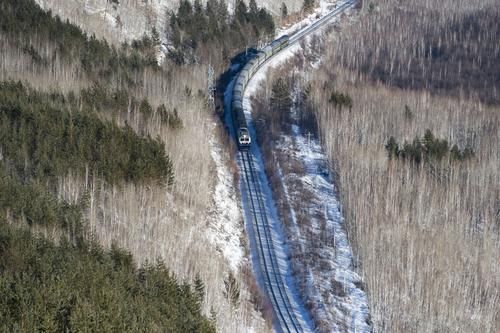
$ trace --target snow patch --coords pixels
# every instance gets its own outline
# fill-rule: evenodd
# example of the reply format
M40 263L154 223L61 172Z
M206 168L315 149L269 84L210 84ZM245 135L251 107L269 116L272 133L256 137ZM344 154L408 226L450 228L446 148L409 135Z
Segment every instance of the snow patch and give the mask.
M288 26L283 27L276 30L276 37L284 35L291 35L296 32L320 19L325 15L332 11L338 5L339 1L335 0L321 0L318 7L310 14L300 21Z
M229 263L232 270L237 271L244 257L244 251L240 241L242 234L243 228L241 224L242 218L238 203L232 176L229 169L225 163L224 152L220 144L215 142L215 138L211 138L209 142L211 155L216 167L217 179L213 195L214 201L214 206L208 217L208 228L207 237L211 243L215 245Z
M311 233L320 237L320 233L326 233L329 237L333 236L333 246L323 245L317 256L322 260L321 268L313 266L308 268L307 277L308 290L311 299L324 306L318 308L318 315L321 320L331 323L332 332L343 332L345 327L349 327L349 332L370 332L371 328L368 323L370 316L367 296L362 287L362 280L355 271L353 256L348 240L344 218L341 213L340 204L337 198L335 186L329 173L327 159L318 140L312 139L302 133L298 125L292 125L292 132L291 136L284 135L277 149L296 160L302 162L306 174L302 176L291 173L282 177L286 198L292 208L291 214L294 226L291 231L295 240L300 243L302 249L306 246L296 221L294 207L308 210L310 219L308 227ZM290 191L292 181L295 185L299 182L298 191L312 193L312 198L306 202L297 202L298 194ZM325 222L324 230L318 217Z
M309 209L318 214L311 214L310 231L315 235L321 234L322 222L333 237L333 246L320 249L318 255L326 263L321 269L307 268L306 275L306 298L313 301L317 307L320 321L327 322L332 332L352 332L371 332L370 315L367 296L363 289L362 280L355 271L353 256L346 232L346 228L333 181L328 173L327 160L319 142L302 135L299 127L294 124L292 135L284 138L281 149L303 163L306 172L305 176L283 175L282 180L289 203L293 203L293 196L287 186L287 180L298 180L303 188L314 194ZM258 166L261 182L267 201L266 205L270 213L273 233L280 259L280 269L288 281L292 280L287 257L288 249L284 242L285 236L278 222L277 214L264 171L263 161L258 147L254 144L251 149ZM250 96L254 94L266 78L267 71L282 64L299 52L303 51L299 43L295 43L263 65L248 83L243 102L252 137L256 137L251 116ZM304 20L290 27L278 31L277 35L290 34L313 23L332 10L335 5L328 1L321 1L318 9ZM291 237L298 242L303 254L307 254L301 233L296 220L296 213L293 209L290 213L294 222L290 232ZM291 283L290 291L292 299L300 305L300 296ZM298 307L296 311L303 312L304 319L309 317L303 307ZM321 216L321 222L313 216ZM318 66L319 61L312 66ZM253 253L253 258L258 254Z

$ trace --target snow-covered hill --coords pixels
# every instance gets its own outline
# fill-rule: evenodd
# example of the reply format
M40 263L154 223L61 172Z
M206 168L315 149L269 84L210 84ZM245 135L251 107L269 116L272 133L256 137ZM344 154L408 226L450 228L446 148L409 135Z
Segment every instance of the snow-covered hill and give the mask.
M154 25L164 38L163 31L168 17L167 12L178 8L179 0L116 0L117 4L110 0L35 0L43 9L50 10L62 18L67 19L99 37L104 37L110 41L117 42L139 38L146 32L150 32ZM288 0L276 1L256 0L257 4L265 8L275 15L279 15L281 4L286 3L289 12L299 11L303 0ZM236 1L232 0L226 2L230 12L234 8Z

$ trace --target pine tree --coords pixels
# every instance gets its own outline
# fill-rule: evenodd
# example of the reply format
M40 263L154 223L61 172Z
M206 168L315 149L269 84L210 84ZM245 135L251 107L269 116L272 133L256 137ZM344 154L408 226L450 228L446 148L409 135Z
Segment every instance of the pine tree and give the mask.
M248 13L249 21L253 23L253 24L257 23L259 10L255 0L250 0L249 3L249 9Z
M462 159L462 155L457 145L455 143L452 148L450 152L450 158L455 161L458 161Z
M198 274L197 274L194 280L194 289L197 297L198 297L200 304L204 302L203 301L205 297L205 286L203 282L203 281Z
M286 4L283 2L281 6L281 18L283 19L287 17L288 15L288 10Z
M388 151L389 159L392 159L392 157L397 157L398 155L398 145L394 137L392 135L385 146L386 150Z
M248 10L246 5L244 1L242 0L237 0L235 13L235 17L237 21L241 24L245 24L247 22Z
M292 100L290 94L288 85L284 79L280 77L275 81L273 83L272 87L271 102L271 106L272 110L280 113L283 112L288 111L292 104Z
M161 41L160 36L158 31L157 31L156 27L153 27L151 33L151 38L154 46L158 47L159 45L160 47Z
M307 13L308 12L309 12L314 8L315 2L314 0L304 0L302 8L303 11Z

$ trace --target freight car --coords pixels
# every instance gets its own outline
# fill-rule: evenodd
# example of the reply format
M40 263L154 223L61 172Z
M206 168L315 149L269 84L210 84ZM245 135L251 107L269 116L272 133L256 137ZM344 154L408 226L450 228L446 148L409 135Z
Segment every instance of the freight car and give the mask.
M257 52L245 65L236 78L232 93L231 111L232 113L233 124L236 133L239 149L248 149L252 141L245 118L243 106L243 95L248 82L251 78L264 62L287 46L289 42L289 35L284 35Z

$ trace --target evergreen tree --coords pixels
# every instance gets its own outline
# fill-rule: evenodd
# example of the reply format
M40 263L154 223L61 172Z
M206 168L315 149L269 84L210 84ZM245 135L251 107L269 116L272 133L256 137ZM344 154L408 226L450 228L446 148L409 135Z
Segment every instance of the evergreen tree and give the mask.
M409 106L407 105L405 105L404 110L404 115L407 120L412 120L413 118L413 114Z
M205 286L203 282L203 281L198 274L197 274L194 281L194 289L197 296L201 305L205 297Z
M156 28L157 27L153 27L151 33L151 38L154 46L159 47L161 43L160 35Z
M289 110L292 104L292 100L290 94L288 83L281 77L274 81L272 86L271 101L271 108L273 111L281 113Z
M232 272L230 272L228 276L224 281L225 289L224 294L225 296L229 301L234 310L235 309L239 306L240 288L238 283Z
M399 151L398 145L395 138L392 135L385 146L385 147L388 153L389 158L391 159L398 156L398 149Z
M283 19L287 17L288 15L288 10L286 4L283 2L281 6L281 18Z
M342 93L338 92L332 92L329 101L331 103L337 108L342 109L343 105L349 108L349 110L352 108L353 104L352 98L347 94Z
M302 10L306 13L310 12L314 8L315 2L315 0L304 0L302 8Z
M235 15L236 20L241 24L245 24L247 22L248 14L248 10L246 5L244 1L242 0L237 0L236 4Z
M258 12L259 10L255 0L250 0L249 3L249 14L248 12L251 22L252 20L254 23L258 16Z
M462 155L457 145L455 144L450 151L450 158L455 161L458 161L462 159Z

